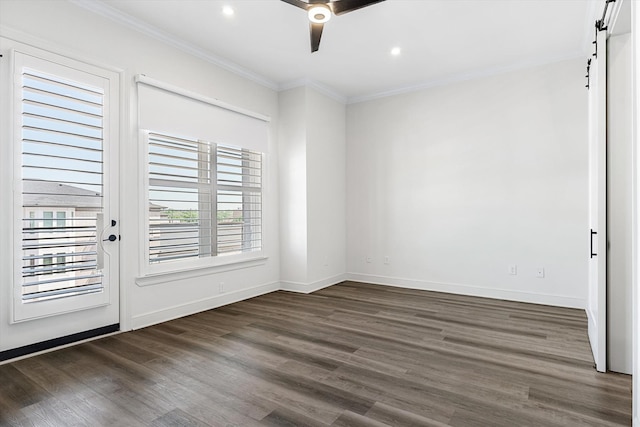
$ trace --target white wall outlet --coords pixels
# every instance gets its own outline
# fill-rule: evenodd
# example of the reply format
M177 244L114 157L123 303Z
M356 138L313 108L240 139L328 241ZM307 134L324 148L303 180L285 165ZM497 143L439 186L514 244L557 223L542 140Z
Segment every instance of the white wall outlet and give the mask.
M517 265L513 264L508 266L508 273L511 275L517 275Z
M219 285L219 293L224 293L225 291L225 286L224 282L220 282Z
M372 258L371 256L367 256L366 258L366 262L368 263L372 263Z
M545 276L545 271L543 267L538 267L536 270L536 278L544 278Z
M384 259L384 264L386 265L390 264L390 261L389 256L385 256Z

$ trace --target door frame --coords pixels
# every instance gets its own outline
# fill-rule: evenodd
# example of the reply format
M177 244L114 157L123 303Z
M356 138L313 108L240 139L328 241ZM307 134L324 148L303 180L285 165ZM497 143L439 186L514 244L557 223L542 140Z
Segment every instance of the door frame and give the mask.
M14 141L13 118L13 64L10 60L9 50L14 49L46 59L50 57L62 57L92 66L117 75L117 84L113 87L118 98L112 100L115 108L112 118L117 124L112 131L112 137L119 141L118 147L122 147L129 138L128 128L130 124L128 113L127 95L130 91L126 81L126 71L105 63L101 60L73 50L65 49L49 41L2 26L0 33L0 72L3 83L2 92L9 91L0 102L1 117L0 138L3 142L0 146L0 158L11 159L3 163L3 170L0 174L0 191L10 196L6 199L12 203L13 183L17 165L13 160ZM0 245L0 281L4 283L13 283L14 271L15 242L13 238L14 217L12 209L0 210L0 240L11 243L7 245ZM119 270L112 277L119 296L114 303L118 305L119 331L130 330L129 288L123 285L123 272L122 263L124 259L122 247L117 252L117 260L120 265ZM7 303L1 302L0 307L0 352L19 347L9 335L7 330L10 326L11 309ZM111 214L119 220L121 216L122 197L125 186L123 179L115 182L114 190L118 195L114 198ZM122 149L118 149L111 158L111 173L120 177L125 154ZM0 292L0 301L13 301L14 286L5 286ZM69 336L79 335L75 341L93 339L81 333Z

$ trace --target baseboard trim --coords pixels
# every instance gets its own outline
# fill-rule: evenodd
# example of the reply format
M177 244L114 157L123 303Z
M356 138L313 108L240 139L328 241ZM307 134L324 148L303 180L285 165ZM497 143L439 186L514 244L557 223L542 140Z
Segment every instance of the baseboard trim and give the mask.
M133 330L138 329L208 310L248 299L279 290L280 286L280 282L274 282L232 292L220 294L212 297L205 298L187 303L177 305L160 310L146 313L133 317L131 323Z
M121 329L119 323L106 326L65 336L44 341L0 352L0 362L15 360L24 356L29 356L40 353L67 346L117 332Z
M405 288L449 293L454 294L473 296L512 301L581 309L585 309L586 303L585 299L555 295L541 294L492 288L479 287L471 285L435 282L393 277L374 275L350 272L346 274L346 279L360 282Z
M314 282L308 283L295 282L287 281L280 281L280 290L302 293L307 294L314 292L319 290L342 282L347 280L345 274L338 275L323 279Z

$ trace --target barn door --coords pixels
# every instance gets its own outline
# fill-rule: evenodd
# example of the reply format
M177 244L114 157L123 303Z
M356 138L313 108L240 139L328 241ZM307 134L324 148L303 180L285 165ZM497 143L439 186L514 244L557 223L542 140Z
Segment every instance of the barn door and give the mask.
M596 54L592 59L589 71L589 228L590 251L589 266L589 289L587 313L588 317L588 333L597 371L606 372L606 318L606 244L607 240L606 231L606 66L607 56L606 31L597 31L596 46Z

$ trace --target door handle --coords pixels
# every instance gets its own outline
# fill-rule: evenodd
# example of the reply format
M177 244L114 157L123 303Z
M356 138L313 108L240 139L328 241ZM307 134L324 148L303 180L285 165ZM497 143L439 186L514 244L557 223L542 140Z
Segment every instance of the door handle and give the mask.
M114 242L120 238L114 234L109 235L106 239L103 238L108 228L104 228L104 214L100 212L96 214L96 238L97 242L96 259L96 266L97 270L102 270L104 267L104 258L105 252L103 242L109 241L110 242ZM110 220L110 227L115 227L117 223L115 220Z
M597 256L597 253L594 253L593 248L593 236L598 234L597 233L597 232L592 229L590 229L590 258L592 258L595 256Z

